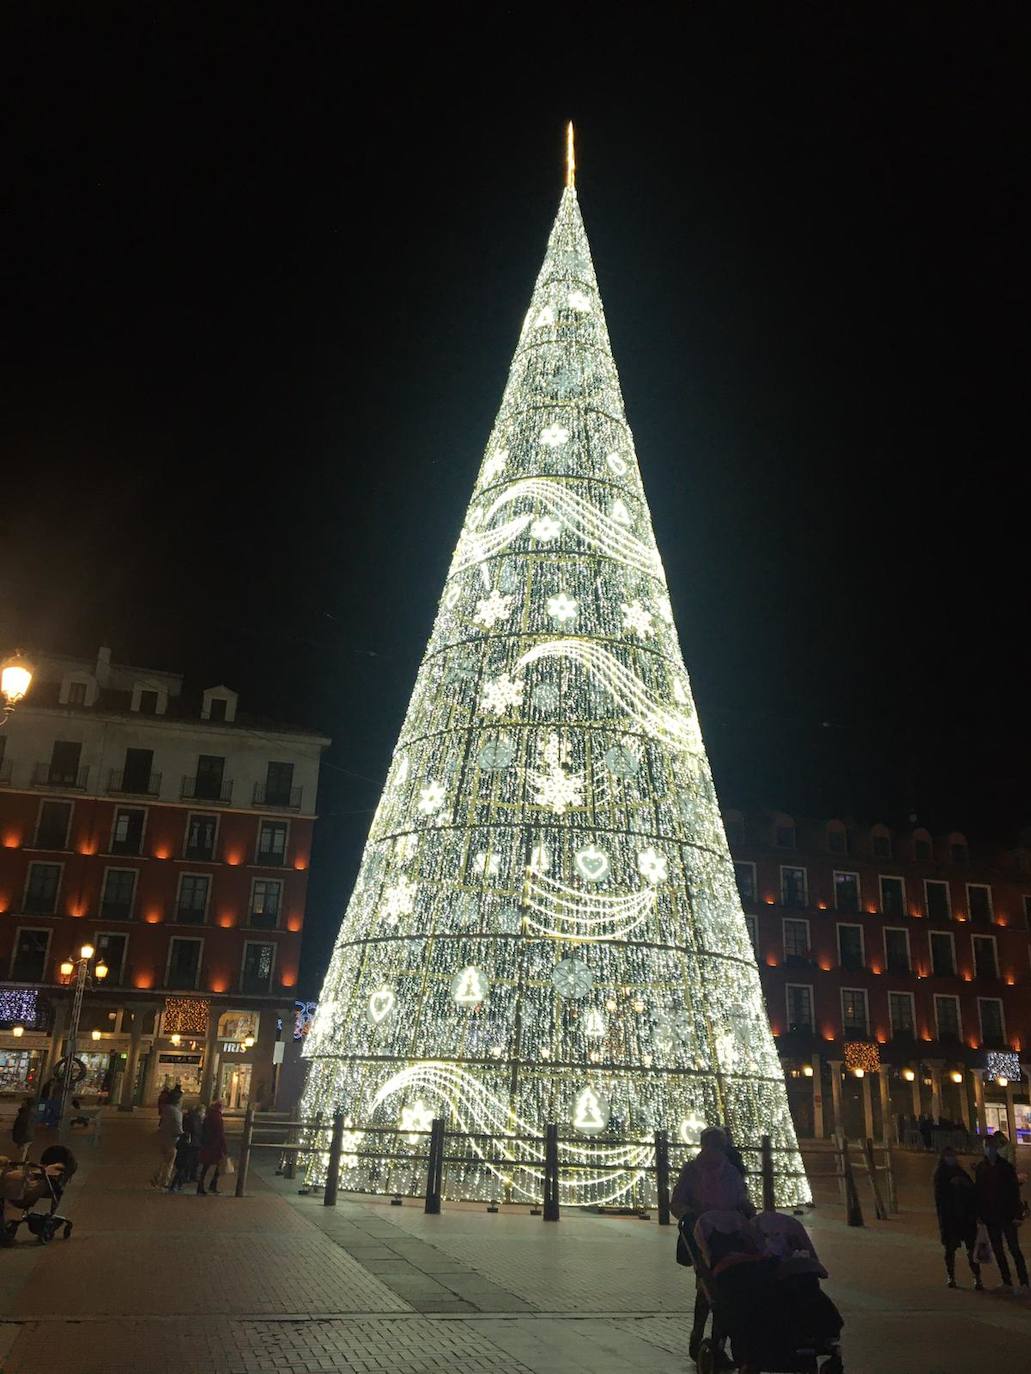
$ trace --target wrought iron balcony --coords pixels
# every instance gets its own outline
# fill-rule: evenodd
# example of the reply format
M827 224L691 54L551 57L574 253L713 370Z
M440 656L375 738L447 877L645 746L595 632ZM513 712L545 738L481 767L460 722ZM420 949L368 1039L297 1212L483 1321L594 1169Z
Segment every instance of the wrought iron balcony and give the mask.
M253 794L253 805L272 808L280 810L299 810L302 802L303 789L299 786L287 788L277 787L270 787L266 784L255 783Z
M220 780L202 776L198 777L182 777L181 799L230 804L232 798L233 784L232 780Z
M52 787L67 790L84 791L87 785L89 772L89 766L73 769L55 767L51 762L41 762L34 766L32 782L34 786Z
M160 792L162 777L161 773L152 772L148 775L136 775L117 770L109 770L107 792L118 795L157 797Z

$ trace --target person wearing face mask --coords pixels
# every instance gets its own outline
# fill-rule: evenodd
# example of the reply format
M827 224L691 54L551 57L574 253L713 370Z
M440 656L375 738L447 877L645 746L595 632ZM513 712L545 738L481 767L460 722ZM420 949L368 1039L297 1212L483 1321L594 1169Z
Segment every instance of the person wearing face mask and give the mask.
M975 1281L975 1290L982 1291L981 1269L974 1256L978 1216L977 1194L973 1180L965 1168L960 1165L954 1150L947 1146L942 1152L934 1177L934 1193L949 1288L956 1288L955 1255L961 1244L966 1250L968 1262Z
M1026 1262L1019 1245L1017 1226L1022 1214L1019 1182L1014 1168L1000 1152L999 1142L993 1135L985 1142L985 1157L977 1166L975 1173L978 1217L986 1226L1003 1285L1011 1285L1011 1274L1004 1247L1008 1247L1016 1266L1018 1283L1012 1290L1017 1293L1028 1288L1028 1272Z

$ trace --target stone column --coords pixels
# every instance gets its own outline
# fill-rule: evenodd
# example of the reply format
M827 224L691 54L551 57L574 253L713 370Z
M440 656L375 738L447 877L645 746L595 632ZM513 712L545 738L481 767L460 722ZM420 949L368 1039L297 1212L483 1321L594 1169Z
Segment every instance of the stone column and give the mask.
M864 1117L864 1139L874 1139L871 1078L868 1070L861 1080Z
M973 1129L969 1096L966 1082L964 1076L961 1080L958 1086L958 1092L962 1119L965 1130L970 1134Z
M923 1114L922 1097L921 1071L918 1066L911 1084L913 1105L913 1114L915 1118L919 1118Z
M841 1079L842 1061L828 1060L831 1074L833 1130L844 1133L845 1129L844 1118L842 1108Z
M1014 1096L1015 1086L1010 1080L1005 1089L1007 1124L1007 1136L1013 1150L1013 1158L1016 1159L1016 1122Z
M213 1099L216 1072L218 1065L218 1035L219 1009L213 1002L209 1010L209 1020L205 1045L205 1055L200 1094L200 1100L209 1105Z
M942 1117L942 1077L943 1061L930 1061L928 1065L931 1077L931 1113L932 1119L936 1124Z
M981 1071L973 1068L969 1070L973 1087L977 1129L982 1137L987 1133L987 1120L985 1110L983 1082Z
M881 1064L878 1069L880 1110L881 1114L881 1139L886 1144L893 1143L896 1135L891 1103L890 1078L890 1066Z
M811 1058L813 1072L812 1085L813 1109L813 1129L814 1139L824 1139L824 1118L822 1080L822 1061L820 1056L814 1053Z
M119 1105L119 1111L130 1112L134 1111L136 1079L138 1071L144 1013L144 1007L137 1005L130 1005L127 1009L132 1012L133 1018L130 1046L125 1071L123 1075Z

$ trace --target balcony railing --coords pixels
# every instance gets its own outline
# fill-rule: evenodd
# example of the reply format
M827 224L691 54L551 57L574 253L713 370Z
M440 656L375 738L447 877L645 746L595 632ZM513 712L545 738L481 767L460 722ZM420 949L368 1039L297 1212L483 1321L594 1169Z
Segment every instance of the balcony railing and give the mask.
M270 787L266 784L255 783L253 794L253 805L280 809L299 810L301 806L303 790L300 786L291 788L275 787Z
M181 799L228 803L232 801L233 782L229 780L218 780L205 777L182 777Z
M148 776L128 774L123 771L111 770L108 776L107 792L112 794L157 797L160 792L162 777L161 773L151 772Z
M49 761L35 764L33 772L33 785L60 788L66 790L85 790L87 785L89 770L88 766L72 770L64 768L56 768Z

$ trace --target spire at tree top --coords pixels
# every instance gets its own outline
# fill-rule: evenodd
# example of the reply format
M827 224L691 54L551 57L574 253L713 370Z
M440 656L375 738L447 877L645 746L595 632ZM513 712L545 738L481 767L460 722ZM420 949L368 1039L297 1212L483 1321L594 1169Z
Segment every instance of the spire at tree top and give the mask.
M565 183L567 187L575 188L575 162L574 129L573 122L569 121L567 127L566 152L566 176Z

